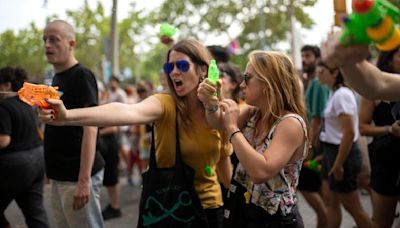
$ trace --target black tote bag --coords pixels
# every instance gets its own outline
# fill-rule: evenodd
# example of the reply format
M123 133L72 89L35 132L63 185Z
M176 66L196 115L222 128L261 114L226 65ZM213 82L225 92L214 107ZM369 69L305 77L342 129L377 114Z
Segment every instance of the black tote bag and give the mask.
M149 227L156 228L177 227L208 228L206 216L194 187L194 170L183 162L180 149L179 138L179 130L176 118L176 161L174 166L170 168L158 168L156 162L154 132L154 125L152 131L152 139L150 156L149 169L143 175L143 187L139 207L139 213L138 228Z

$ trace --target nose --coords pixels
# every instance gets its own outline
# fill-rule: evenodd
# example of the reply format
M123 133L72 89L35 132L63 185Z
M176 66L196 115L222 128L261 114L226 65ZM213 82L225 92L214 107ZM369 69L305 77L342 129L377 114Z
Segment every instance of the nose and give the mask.
M245 81L243 80L240 84L239 86L241 90L245 89L246 85Z
M50 43L49 39L45 39L43 40L44 44L44 47L47 47L45 48L50 47Z

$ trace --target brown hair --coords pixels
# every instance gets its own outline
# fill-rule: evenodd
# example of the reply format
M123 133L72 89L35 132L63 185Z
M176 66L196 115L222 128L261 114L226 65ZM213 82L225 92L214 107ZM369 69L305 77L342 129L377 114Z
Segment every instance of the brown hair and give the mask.
M208 64L212 58L212 57L207 48L198 41L194 39L186 39L188 40L183 40L175 44L168 52L166 60L169 62L169 56L172 51L180 52L188 56L194 64L196 68L196 72L199 72L199 67L204 66L208 67ZM188 114L186 100L184 97L179 97L176 93L171 79L168 74L167 80L168 79L169 90L172 96L175 101L177 107L177 111L182 121L184 126L188 127L190 124L190 118ZM201 80L201 76L199 74L199 80Z

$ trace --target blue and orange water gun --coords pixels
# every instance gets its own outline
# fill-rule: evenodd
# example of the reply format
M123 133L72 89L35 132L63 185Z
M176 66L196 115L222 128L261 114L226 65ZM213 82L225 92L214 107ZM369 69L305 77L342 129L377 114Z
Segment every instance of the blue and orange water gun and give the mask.
M400 45L400 32L398 26L397 26L400 13L399 9L388 1L386 0L353 0L352 5L353 13L351 14L343 20L345 29L340 38L340 42L345 45L350 44L364 44L375 43L378 49L382 51L389 51L394 49Z

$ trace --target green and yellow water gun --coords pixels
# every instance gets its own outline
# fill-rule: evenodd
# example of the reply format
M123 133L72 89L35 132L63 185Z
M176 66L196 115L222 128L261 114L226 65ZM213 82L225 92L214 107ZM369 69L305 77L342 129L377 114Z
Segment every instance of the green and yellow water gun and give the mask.
M321 164L320 164L315 160L309 160L303 163L304 167L308 168L316 172L320 172L321 170Z
M383 51L389 51L394 49L400 45L400 32L398 26L397 26L400 13L399 9L388 1L386 0L353 0L352 5L353 13L351 14L343 20L345 29L340 38L340 42L345 45L350 44L368 44L372 42L376 44L377 48Z

